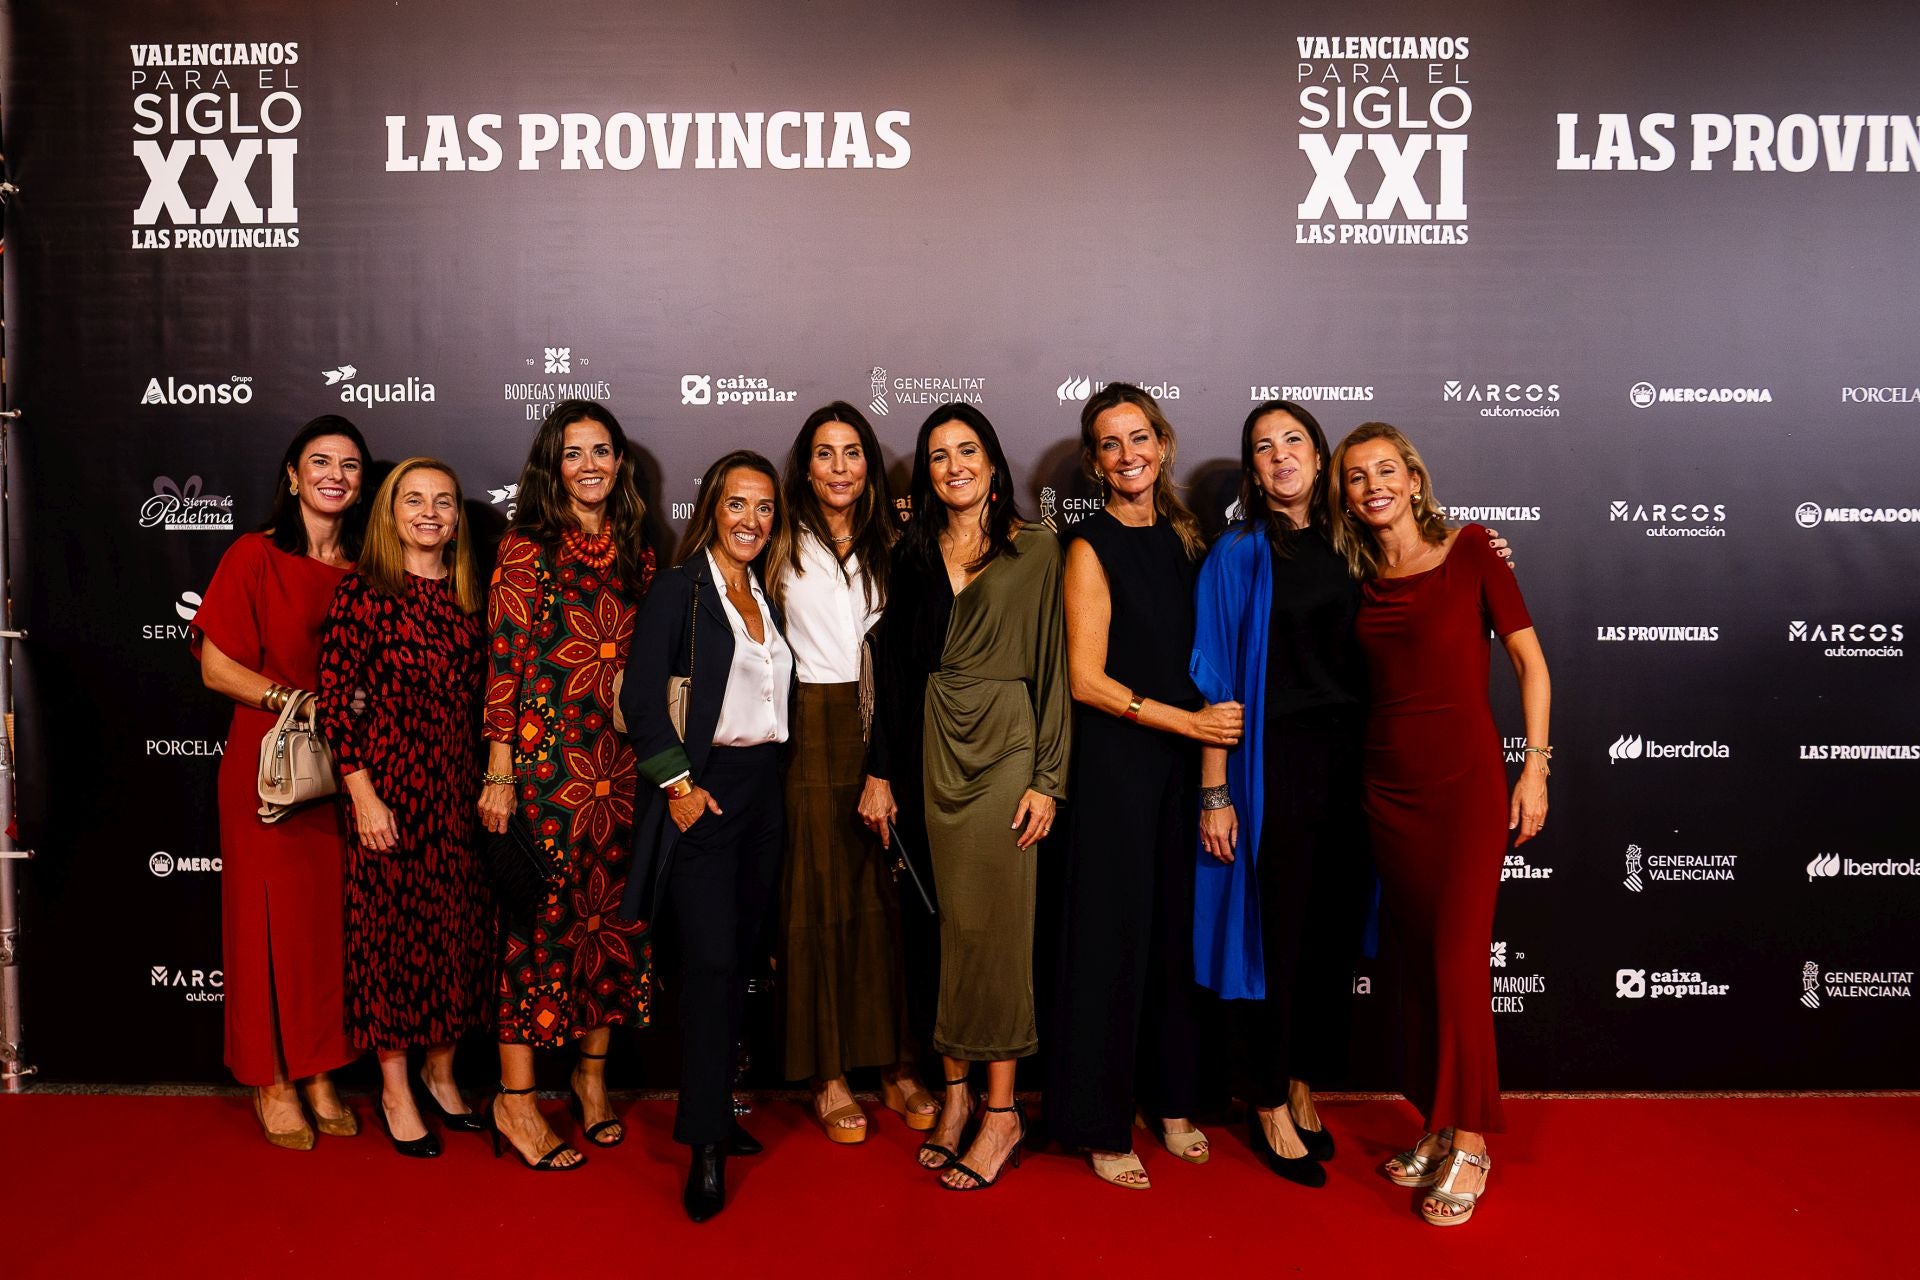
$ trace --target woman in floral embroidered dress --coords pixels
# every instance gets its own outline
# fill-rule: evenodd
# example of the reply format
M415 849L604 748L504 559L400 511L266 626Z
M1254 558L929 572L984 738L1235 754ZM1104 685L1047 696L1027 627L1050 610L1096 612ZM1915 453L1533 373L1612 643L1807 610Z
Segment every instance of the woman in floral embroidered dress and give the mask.
M532 918L505 921L497 1006L502 1090L492 1123L532 1167L570 1169L586 1158L557 1138L533 1101L533 1048L580 1047L572 1079L575 1105L588 1141L610 1147L625 1137L605 1089L604 1062L612 1025L645 1026L651 1006L650 951L645 925L616 918L626 879L636 771L631 747L613 725L615 678L626 666L636 607L654 577L655 553L645 542L634 458L617 419L599 403L568 399L543 420L519 483L517 513L500 547L487 605L492 669L486 700L487 773L478 806L486 829L501 833L516 813L562 864L564 881Z

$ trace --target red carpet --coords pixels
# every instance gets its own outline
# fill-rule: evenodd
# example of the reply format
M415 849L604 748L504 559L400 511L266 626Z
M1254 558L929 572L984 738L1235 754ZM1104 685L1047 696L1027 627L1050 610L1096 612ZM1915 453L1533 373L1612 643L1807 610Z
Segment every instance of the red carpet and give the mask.
M1273 1276L1887 1276L1913 1273L1908 1154L1920 1147L1920 1097L1512 1100L1489 1193L1472 1223L1442 1232L1418 1221L1411 1196L1375 1176L1374 1163L1413 1137L1411 1111L1396 1102L1330 1102L1323 1111L1341 1146L1327 1188L1314 1192L1282 1182L1257 1165L1237 1130L1214 1124L1214 1160L1194 1168L1141 1143L1155 1187L1143 1194L1099 1184L1079 1157L1035 1153L1000 1186L966 1196L942 1191L912 1164L913 1135L884 1110L863 1147L830 1147L797 1104L762 1101L747 1124L770 1148L764 1157L729 1161L729 1209L704 1227L685 1222L678 1205L684 1155L669 1139L670 1102L628 1103L630 1139L574 1175L536 1175L491 1157L482 1139L456 1134L438 1161L402 1160L372 1128L304 1154L271 1150L258 1137L244 1097L0 1096L0 1273L11 1279L47 1276L596 1276L643 1275L781 1276Z

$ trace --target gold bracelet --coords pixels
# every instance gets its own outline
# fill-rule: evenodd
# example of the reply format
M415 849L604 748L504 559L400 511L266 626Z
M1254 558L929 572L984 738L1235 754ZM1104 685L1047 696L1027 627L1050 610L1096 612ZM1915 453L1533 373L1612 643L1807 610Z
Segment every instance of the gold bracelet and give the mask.
M683 777L668 785L667 790L670 799L679 799L684 798L692 794L694 787L689 778Z
M1145 700L1142 696L1134 695L1123 714L1124 719L1138 723L1139 715Z
M1542 758L1544 774L1551 777L1551 761L1553 750L1552 746L1537 747L1529 745L1522 748L1523 757L1528 753L1537 754Z
M483 782L488 785L513 785L516 780L515 775L510 772L503 773L483 772Z

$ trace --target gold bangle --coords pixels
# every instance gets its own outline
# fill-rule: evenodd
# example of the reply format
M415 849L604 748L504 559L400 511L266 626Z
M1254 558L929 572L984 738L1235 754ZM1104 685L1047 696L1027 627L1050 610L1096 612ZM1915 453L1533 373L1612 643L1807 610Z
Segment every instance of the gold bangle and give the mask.
M516 780L515 776L512 772L503 773L483 772L483 782L488 785L513 785Z
M1131 701L1123 714L1123 718L1138 724L1139 714L1145 701L1143 697L1136 695L1131 697Z

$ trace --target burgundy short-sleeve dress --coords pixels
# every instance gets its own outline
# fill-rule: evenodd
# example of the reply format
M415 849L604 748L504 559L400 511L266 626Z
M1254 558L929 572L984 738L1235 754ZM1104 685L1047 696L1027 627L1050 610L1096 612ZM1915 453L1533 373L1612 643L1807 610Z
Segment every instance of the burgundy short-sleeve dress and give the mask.
M1489 703L1490 632L1503 637L1533 625L1513 574L1492 550L1482 525L1462 527L1439 567L1407 577L1367 581L1355 629L1369 668L1371 700L1364 750L1365 805L1392 935L1403 962L1407 1097L1424 1113L1429 1131L1454 1126L1478 1133L1503 1130L1488 971L1495 903L1507 840L1508 784L1501 743Z
M339 1067L356 1056L345 1032L343 999L343 840L335 805L313 804L270 826L258 821L258 745L278 717L255 707L236 704L219 772L218 801L222 870L225 1061L240 1084L258 1086L273 1083L276 1020L288 1078L297 1079ZM195 618L194 655L203 636L231 660L291 689L316 689L320 631L344 569L278 550L264 534L242 535L222 559Z

